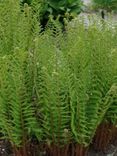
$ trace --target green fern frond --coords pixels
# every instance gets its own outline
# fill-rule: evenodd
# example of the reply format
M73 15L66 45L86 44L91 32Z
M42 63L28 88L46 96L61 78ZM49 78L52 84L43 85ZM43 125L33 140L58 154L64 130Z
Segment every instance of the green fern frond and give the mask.
M71 130L73 134L73 139L78 143L83 145L88 146L92 140L92 139L95 134L97 127L102 121L104 117L112 102L113 98L109 95L110 91L109 91L112 85L113 74L114 70L112 70L114 61L112 55L110 58L110 49L115 46L112 41L113 36L110 30L105 28L101 29L97 28L97 23L90 25L86 31L85 27L84 22L85 21L81 20L74 23L73 27L69 26L67 33L67 41L64 42L63 48L63 52L67 59L67 65L69 69L68 71L69 75L69 85L70 95L71 117ZM109 45L108 43L109 40L111 40Z
M34 74L35 84L35 90L37 97L37 105L38 111L37 113L41 115L39 119L41 123L43 131L43 136L45 141L61 145L66 144L70 137L70 129L69 125L70 119L69 101L68 88L67 81L66 68L65 64L63 60L61 51L59 51L55 44L56 42L52 43L53 41L53 37L48 34L46 34L42 36L41 41L40 39L36 41L38 46L40 50L36 49L34 54L35 58L35 69L36 69ZM67 130L68 134L64 135ZM45 48L46 46L47 50Z
M13 145L20 146L25 143L29 138L30 135L33 134L38 136L39 139L40 135L40 129L38 125L37 121L35 117L35 112L31 102L32 102L31 96L31 92L30 88L28 88L27 84L29 76L28 74L26 77L25 73L27 72L25 67L27 64L26 65L27 57L28 57L26 53L20 53L22 52L11 55L4 57L1 58L1 65L3 65L1 69L1 82L0 88L1 96L0 95L1 103L0 102L1 111L0 109L1 119L0 126L4 135L4 129L6 132L6 134ZM8 126L6 130L7 123L9 123L9 128ZM6 121L6 124L3 123ZM2 73L5 73L5 75L3 74Z
M30 43L31 45L33 34L32 36L33 23L32 25L33 21L35 26L34 18L33 17L31 8L28 6L25 7L23 11L22 12L20 6L19 1L11 0L5 0L0 2L0 39L0 45L1 43L0 50L0 55L4 55L13 53L13 52L18 50L16 49L20 49L23 51L28 50L30 47Z

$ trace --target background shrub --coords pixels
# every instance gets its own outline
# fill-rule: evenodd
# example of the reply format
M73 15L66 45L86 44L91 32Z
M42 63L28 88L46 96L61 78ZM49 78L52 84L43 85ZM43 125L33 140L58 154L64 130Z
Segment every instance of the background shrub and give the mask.
M52 15L55 20L59 15L59 20L63 25L64 21L64 17L65 18L68 20L72 19L72 18L80 13L82 9L82 1L80 0L65 0L67 1L63 0L38 0L40 1L36 0L28 1L25 0L21 3L25 4L23 3L28 3L30 5L32 1L32 6L35 7L35 5L41 5L41 9L39 15L40 21L41 19L41 23L44 27L46 25L49 19L49 16Z
M117 0L93 0L93 1L96 6L97 7L101 9L106 9L104 10L111 11L117 9Z

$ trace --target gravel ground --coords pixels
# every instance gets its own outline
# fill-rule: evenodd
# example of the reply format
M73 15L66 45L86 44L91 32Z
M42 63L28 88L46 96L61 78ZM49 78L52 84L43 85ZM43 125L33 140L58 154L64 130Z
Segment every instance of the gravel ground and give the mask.
M106 152L99 152L94 150L92 146L90 147L89 151L88 156L117 156L117 139L116 139L114 140L113 141L113 142L109 144L106 150L104 151Z
M81 0L83 1L85 5L87 5L91 3L91 0Z

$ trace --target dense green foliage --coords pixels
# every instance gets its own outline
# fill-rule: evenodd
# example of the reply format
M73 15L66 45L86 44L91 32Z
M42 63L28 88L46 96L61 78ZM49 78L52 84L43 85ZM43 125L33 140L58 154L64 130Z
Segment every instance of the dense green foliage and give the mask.
M90 24L86 27L83 20L79 19L72 21L66 28L66 32L62 33L62 29L55 22L57 30L48 28L43 33L39 33L40 29L37 18L30 7L25 4L24 11L20 11L19 3L14 0L5 0L0 3L0 84L0 132L2 133L2 137L9 140L13 146L20 147L30 141L32 137L36 137L40 141L49 145L53 144L61 146L73 142L87 147L91 142L95 134L98 125L105 119L116 125L117 121L117 59L117 28L112 30L112 29L108 27L108 23L100 23L100 28L97 21L92 18L94 24Z
M92 26L88 26L87 33L84 27L84 24L76 23L76 28L69 28L68 33L68 37L67 42L67 46L64 42L65 47L64 50L68 56L68 63L70 75L69 86L70 89L71 107L72 114L71 119L71 125L72 131L74 135L74 139L80 143L85 144L85 145L89 144L94 134L98 124L103 120L105 112L106 112L112 103L113 97L111 94L113 94L113 81L112 81L116 71L117 64L114 57L117 56L117 52L115 49L114 56L111 52L115 46L116 48L116 43L113 42L113 38L111 30L105 28L101 30L97 28L97 24ZM115 86L114 93L117 97L117 88ZM112 67L115 66L115 68Z
M28 3L30 6L30 3L32 7L35 8L35 6L40 8L39 11L40 9L39 15L38 15L40 20L42 24L42 25L46 25L49 19L50 15L52 15L54 19L58 18L59 17L60 22L63 23L64 23L64 19L65 19L69 20L73 18L78 14L81 12L82 8L82 4L81 0L42 0L44 1L40 0L23 0L22 3L25 4L23 3Z
M35 19L33 18L31 18L31 9L26 5L25 4L24 12L21 13L21 9L19 4L18 1L10 0L12 1L6 0L0 2L0 35L0 55L3 55L8 54L13 52L18 48L24 51L28 49L29 49L31 40L32 40L32 32L31 32L34 27L31 25L35 25Z
M17 52L16 54L10 55L5 56L0 59L0 110L0 124L1 132L4 136L6 138L14 145L16 145L16 147L18 147L25 144L30 137L31 134L36 134L37 137L40 138L40 129L35 116L35 111L33 106L32 105L32 92L31 79L30 74L27 67L28 66L27 62L27 58L26 54L21 52Z
M81 1L79 0L66 0L68 1L61 0L57 1L53 0L49 0L46 2L45 3L47 6L46 14L51 14L55 17L57 17L59 15L65 17L66 12L67 13L71 15L68 16L72 16L72 14L77 14L81 12Z

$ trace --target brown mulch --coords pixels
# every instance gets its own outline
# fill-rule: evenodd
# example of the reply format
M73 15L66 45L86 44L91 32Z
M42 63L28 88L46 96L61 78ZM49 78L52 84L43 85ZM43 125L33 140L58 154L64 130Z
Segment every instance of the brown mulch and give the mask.
M107 148L105 152L101 152L100 150L100 152L95 150L94 149L92 145L89 149L88 155L86 156L117 156L117 140L114 140L113 144L111 143ZM14 156L12 153L11 147L8 141L4 140L1 140L0 143L0 156ZM35 156L47 156L46 152L44 151L43 151L36 153Z

